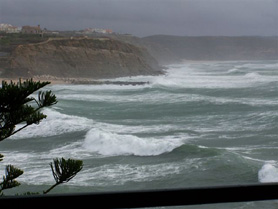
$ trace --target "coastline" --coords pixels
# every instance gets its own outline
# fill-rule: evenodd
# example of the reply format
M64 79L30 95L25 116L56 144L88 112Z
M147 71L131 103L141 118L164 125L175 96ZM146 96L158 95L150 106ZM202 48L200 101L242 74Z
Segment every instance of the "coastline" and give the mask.
M23 81L28 79L32 79L37 82L39 81L44 82L48 81L48 82L52 83L49 85L58 85L67 84L71 84L71 81L69 79L55 78L40 78L34 77L26 78L6 78L0 77L0 82L5 81L10 82L10 81L14 82L18 82L19 80L19 79L23 80Z
M149 84L149 82L145 82L125 81L115 81L99 79L76 78L61 78L49 76L46 76L49 78L43 77L23 78L4 78L0 77L0 86L3 80L4 81L10 82L11 81L16 83L21 79L23 80L32 79L37 82L39 81L42 82L50 82L50 85L110 85L132 85L132 86Z

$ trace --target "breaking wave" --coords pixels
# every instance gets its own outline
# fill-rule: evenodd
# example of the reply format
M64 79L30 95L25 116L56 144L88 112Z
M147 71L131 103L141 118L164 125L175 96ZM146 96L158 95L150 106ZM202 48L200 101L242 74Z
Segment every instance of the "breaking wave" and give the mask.
M47 115L47 118L41 121L42 122L38 125L32 125L26 128L19 132L15 135L10 138L15 139L30 138L39 137L45 137L59 135L74 132L87 130L91 127L94 122L93 120L82 117L64 114L52 109L46 109L42 112Z
M170 66L165 75L157 76L140 76L128 78L117 78L116 81L143 81L145 85L54 85L49 87L55 94L59 100L58 107L44 109L47 118L38 125L33 125L13 136L14 141L7 141L1 149L1 154L5 155L5 164L12 164L25 170L25 174L19 180L28 184L40 185L53 183L49 162L55 157L82 159L86 168L71 181L70 185L87 186L97 186L97 189L110 190L118 189L120 185L124 185L123 189L133 189L138 181L138 189L142 186L141 182L152 182L146 188L152 188L156 179L160 187L173 186L186 186L194 184L212 183L263 182L278 182L277 145L277 125L278 117L277 107L278 64L274 63L268 65L261 63L249 64L245 62L223 62L217 63ZM4 164L1 164L0 171L4 172ZM47 137L42 140L36 140L40 138ZM35 142L29 147L30 142Z
M167 139L145 138L140 138L136 136L132 135L124 134L118 134L111 132L107 131L103 131L94 128L87 132L83 146L85 150L107 156L125 155L148 156L153 156L162 154L167 152L171 152L174 149L182 145L183 141L179 139Z
M278 168L276 167L271 164L267 163L268 164L263 165L261 169L259 170L258 175L259 181L262 183L274 182L278 182Z
M255 72L250 72L252 73L247 73L246 72L245 77L250 78L260 78L261 76L259 73Z

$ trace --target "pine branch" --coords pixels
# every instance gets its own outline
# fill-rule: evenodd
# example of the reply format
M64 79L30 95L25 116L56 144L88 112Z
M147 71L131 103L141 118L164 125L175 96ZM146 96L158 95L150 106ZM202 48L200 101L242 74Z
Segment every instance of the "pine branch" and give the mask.
M47 91L45 92L39 91L38 96L39 100L38 105L39 103L39 107L47 107L53 105L57 103L56 96L54 94L53 95L51 91Z
M1 153L0 156L0 163L3 159L4 157Z
M53 185L51 187L45 191L43 191L43 194L47 194L48 193L53 189L60 184L62 183L57 183Z
M9 137L24 129L30 125L31 124L26 124L26 125L9 134L9 136L7 137ZM3 139L1 140L0 138L0 141L5 140Z
M9 84L5 81L2 82L2 88L0 88L0 141L1 141L11 136L25 128L30 125L35 124L39 124L41 120L45 119L47 116L40 112L40 109L53 105L57 103L56 96L50 91L42 92L41 90L38 94L38 100L32 97L27 97L39 89L51 83L49 82L35 82L31 79L21 83L21 80L17 83L12 82ZM26 125L19 129L15 131L15 126L26 121ZM33 101L37 104L37 108L27 104L28 103Z
M6 189L8 189L19 186L21 184L15 180L18 177L23 174L23 171L11 165L8 165L7 167L6 165L5 176L3 176L3 180L0 184L0 195L2 195L2 191Z
M46 194L54 188L60 184L70 181L72 178L76 176L78 172L82 170L83 166L83 161L79 160L70 159L66 160L63 158L59 159L57 158L53 160L53 163L50 163L50 165L54 179L55 179L56 183L47 190L42 193Z

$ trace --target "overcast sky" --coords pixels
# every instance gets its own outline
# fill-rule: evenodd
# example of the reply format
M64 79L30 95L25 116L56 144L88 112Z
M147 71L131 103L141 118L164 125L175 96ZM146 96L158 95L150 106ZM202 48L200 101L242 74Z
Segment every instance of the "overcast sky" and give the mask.
M129 33L140 37L157 34L198 36L205 35L229 35L233 36L244 35L261 35L265 36L278 35L278 0L0 0L0 23L9 23L16 26L31 25L36 25L40 24L42 28L46 28L52 30L81 30L89 27L96 28L106 28L121 33Z

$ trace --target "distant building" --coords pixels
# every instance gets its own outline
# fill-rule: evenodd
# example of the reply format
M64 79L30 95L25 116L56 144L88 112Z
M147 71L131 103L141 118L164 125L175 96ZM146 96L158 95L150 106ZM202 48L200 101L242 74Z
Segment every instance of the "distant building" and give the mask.
M100 34L111 34L112 32L112 30L110 29L106 29L92 28L88 28L84 30L83 31L82 33L85 34L102 33Z
M25 34L41 34L42 32L41 27L40 29L40 25L36 26L23 26L21 32Z
M7 31L5 32L10 33L20 33L21 31L21 27L12 26L12 27L7 28Z
M98 29L94 29L94 32L99 33L105 34L105 29L100 29L96 28Z
M61 34L57 31L49 31L51 30L44 29L43 32L44 34L53 35L58 35Z
M0 25L0 31L2 32L6 32L9 27L12 27L12 25L3 23L1 24Z
M110 29L107 29L105 30L107 34L112 34L114 32Z
M19 33L21 31L21 27L12 26L11 24L0 24L0 30L1 32L10 33Z

